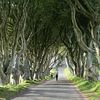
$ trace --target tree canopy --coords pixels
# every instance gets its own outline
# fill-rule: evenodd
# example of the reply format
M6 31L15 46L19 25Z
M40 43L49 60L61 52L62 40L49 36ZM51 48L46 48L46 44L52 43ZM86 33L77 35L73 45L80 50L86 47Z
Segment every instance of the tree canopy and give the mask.
M19 83L19 76L22 76L24 80L25 79L33 79L33 76L36 75L36 78L41 78L49 74L50 70L54 64L51 63L54 63L61 62L62 57L67 58L67 62L69 62L69 65L73 72L75 71L75 75L82 77L84 77L84 69L87 69L86 76L90 75L90 73L94 74L97 78L97 73L95 69L100 67L100 5L100 1L98 0L43 0L0 0L0 55L0 77L3 83L9 83L10 81L11 74L13 75L13 79L18 83ZM92 77L93 80L96 79ZM63 50L61 48L62 46Z

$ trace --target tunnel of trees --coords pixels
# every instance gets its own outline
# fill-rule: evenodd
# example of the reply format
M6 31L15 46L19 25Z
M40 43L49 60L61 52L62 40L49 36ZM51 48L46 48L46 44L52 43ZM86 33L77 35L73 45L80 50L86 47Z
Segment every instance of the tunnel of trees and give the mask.
M24 80L30 79L33 80L34 76L36 79L41 78L42 78L49 74L50 71L53 66L57 66L64 60L66 60L70 69L73 73L74 75L88 79L97 80L98 78L98 69L100 69L100 0L0 0L0 79L3 84L6 84L11 82L11 75L16 84L19 84L19 80L21 76Z

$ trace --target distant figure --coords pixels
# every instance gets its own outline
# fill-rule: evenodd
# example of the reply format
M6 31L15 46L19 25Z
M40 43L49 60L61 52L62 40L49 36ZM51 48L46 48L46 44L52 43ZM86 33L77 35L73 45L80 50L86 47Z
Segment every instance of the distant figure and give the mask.
M58 71L56 74L56 81L58 81Z

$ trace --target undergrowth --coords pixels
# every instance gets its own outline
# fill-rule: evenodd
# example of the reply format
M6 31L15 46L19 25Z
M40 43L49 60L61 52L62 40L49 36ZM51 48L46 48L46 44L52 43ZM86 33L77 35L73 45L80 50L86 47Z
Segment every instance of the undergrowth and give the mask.
M40 80L42 79L34 80L27 80L22 83L18 84L19 85L15 85L9 84L4 86L0 86L0 100L12 100L10 99L16 96L23 91L25 91L29 86L33 85L37 85L46 80L49 80L50 79L50 75L49 77L45 77L47 78Z
M72 72L71 74L68 68L66 68L65 71L66 76L68 80L72 81L80 90L81 91L87 96L89 97L89 100L100 100L100 81L95 81L97 82L91 81L89 81L85 79L78 77L73 76Z

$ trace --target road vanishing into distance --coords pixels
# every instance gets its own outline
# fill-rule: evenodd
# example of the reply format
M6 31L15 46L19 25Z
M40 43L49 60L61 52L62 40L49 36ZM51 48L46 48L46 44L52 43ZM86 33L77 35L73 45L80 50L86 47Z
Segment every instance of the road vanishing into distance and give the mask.
M58 73L59 77L57 82L55 79L42 83L44 84L34 86L34 85L29 87L27 90L22 93L17 97L11 100L89 100L84 96L83 95L83 94L79 92L79 90L75 87L73 83L72 83L67 80L65 75L64 74L64 68L59 68Z

